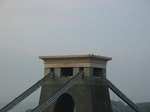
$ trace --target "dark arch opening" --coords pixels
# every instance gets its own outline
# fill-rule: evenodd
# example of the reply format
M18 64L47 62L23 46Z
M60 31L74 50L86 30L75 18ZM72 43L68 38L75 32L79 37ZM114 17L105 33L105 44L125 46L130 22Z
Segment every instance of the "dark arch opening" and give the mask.
M53 112L74 112L74 108L75 104L73 99L71 95L67 93L65 93L61 95L57 100L56 104L55 104Z

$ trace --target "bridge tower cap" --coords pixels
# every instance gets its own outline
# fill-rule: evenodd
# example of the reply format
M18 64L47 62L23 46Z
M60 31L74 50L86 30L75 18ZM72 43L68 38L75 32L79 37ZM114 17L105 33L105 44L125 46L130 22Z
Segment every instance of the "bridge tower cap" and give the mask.
M44 62L45 68L49 68L62 67L91 67L102 68L106 68L107 61L111 60L113 58L97 55L90 54L88 55L69 55L53 56L40 56L39 58L43 60Z
M69 58L67 59L72 58L97 58L107 60L108 61L113 59L110 57L103 56L91 54L88 55L65 55L51 56L39 56L39 58L44 60L51 59L64 59Z

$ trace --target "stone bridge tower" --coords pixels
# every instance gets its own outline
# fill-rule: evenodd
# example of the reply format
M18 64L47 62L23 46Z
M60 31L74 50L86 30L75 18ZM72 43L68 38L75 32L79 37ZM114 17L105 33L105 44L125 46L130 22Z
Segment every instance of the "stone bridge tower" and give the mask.
M39 58L43 60L44 62L45 73L44 74L46 75L51 72L54 72L55 76L42 86L40 98L39 105L41 104L55 93L67 82L74 76L79 72L82 71L84 72L84 78L81 79L76 83L69 89L65 92L71 95L75 103L76 112L112 112L111 110L111 106L108 88L106 80L106 69L107 61L111 60L111 58L102 56L92 55L67 55L65 56L40 56ZM53 111L56 101L55 101L42 112L53 112Z

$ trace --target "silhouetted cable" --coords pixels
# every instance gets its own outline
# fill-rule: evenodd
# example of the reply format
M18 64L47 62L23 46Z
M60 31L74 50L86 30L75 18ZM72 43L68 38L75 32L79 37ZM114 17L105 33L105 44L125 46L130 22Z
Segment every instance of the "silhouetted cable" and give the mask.
M117 88L107 79L107 83L109 88L118 96L124 101L133 109L137 112L145 112L136 105L129 99Z
M50 73L36 83L31 87L24 92L12 101L1 109L0 112L6 112L11 109L23 100L27 97L32 93L35 91L41 86L45 83L51 78L54 78L54 72L53 72L51 73Z

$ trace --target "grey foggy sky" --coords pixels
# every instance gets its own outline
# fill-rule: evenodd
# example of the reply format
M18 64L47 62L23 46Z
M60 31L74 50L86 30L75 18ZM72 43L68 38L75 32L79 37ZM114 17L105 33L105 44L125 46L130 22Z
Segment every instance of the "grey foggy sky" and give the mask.
M0 3L0 102L4 101L9 102L37 81L44 76L43 60L38 59L39 56L50 55L67 55L92 54L112 57L112 60L108 62L107 69L107 78L115 85L127 96L134 102L145 102L150 101L150 51L150 2L147 0L85 0L54 0L56 1L48 0L1 0Z

